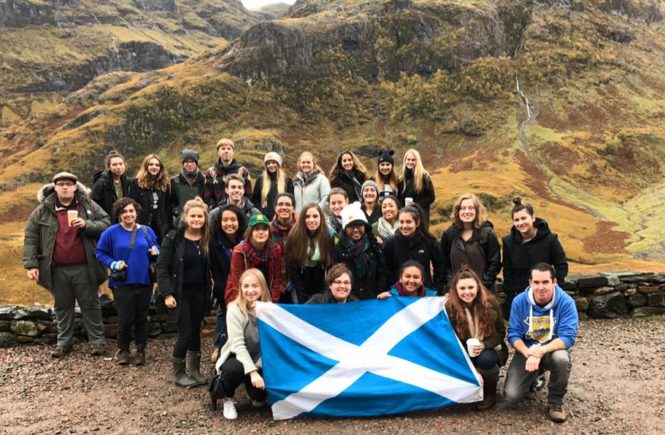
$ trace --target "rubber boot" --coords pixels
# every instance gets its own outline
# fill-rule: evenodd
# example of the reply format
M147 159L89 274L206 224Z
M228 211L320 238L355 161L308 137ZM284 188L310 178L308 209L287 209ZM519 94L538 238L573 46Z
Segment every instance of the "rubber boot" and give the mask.
M481 410L488 410L494 407L497 398L496 391L498 380L498 376L490 376L483 374L483 393L484 397L482 401L476 405L476 409Z
M207 384L207 380L200 372L201 352L192 351L188 351L187 354L188 373L190 378L194 379L198 385L203 385Z
M117 351L116 355L117 363L120 365L128 365L130 361L129 347L129 343L118 343L119 350Z
M185 358L172 358L175 380L175 384L185 387L192 387L197 385L197 381L191 378L186 374L185 369Z
M137 344L136 349L136 351L134 363L136 366L141 366L145 364L146 364L146 358L145 353L146 345L144 344Z

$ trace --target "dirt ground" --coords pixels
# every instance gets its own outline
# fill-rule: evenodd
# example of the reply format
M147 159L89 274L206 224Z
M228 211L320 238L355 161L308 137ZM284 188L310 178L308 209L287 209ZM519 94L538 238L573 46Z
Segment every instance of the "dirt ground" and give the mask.
M646 320L585 321L581 323L579 338L573 352L573 370L565 405L569 418L562 426L551 423L546 416L546 394L544 390L525 400L519 410L478 412L468 406L403 415L365 419L312 419L276 422L272 420L270 409L252 409L243 390L237 397L239 417L237 421L225 421L218 410L214 415L209 411L206 388L182 389L173 384L169 359L173 338L153 340L149 346L149 364L141 368L117 366L114 361L87 356L88 344L77 344L74 353L62 360L51 360L49 346L34 346L0 350L0 433L182 433L356 433L604 433L661 433L665 414L665 365L662 360L665 349L665 318ZM206 351L212 345L207 338Z

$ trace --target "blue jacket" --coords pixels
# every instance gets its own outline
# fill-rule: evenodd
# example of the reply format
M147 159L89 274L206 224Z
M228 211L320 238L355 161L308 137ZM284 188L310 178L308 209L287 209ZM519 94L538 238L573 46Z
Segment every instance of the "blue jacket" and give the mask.
M532 291L530 286L513 300L510 315L509 326L507 336L511 346L520 339L528 346L539 343L544 345L556 338L561 339L568 350L575 344L578 328L578 314L573 299L556 285L553 299L548 305L541 307L534 302Z
M425 287L425 297L438 296L438 292L437 291L430 288ZM389 294L394 297L399 297L400 295L395 283L395 285L393 285L389 291Z
M117 261L124 260L127 264L127 280L123 282L118 282L109 280L109 288L115 288L122 285L140 285L151 286L152 284L149 273L150 258L149 250L153 245L159 247L157 243L157 239L151 227L145 226L151 241L146 240L145 234L141 228L137 228L137 232L134 246L129 258L126 258L129 250L129 246L131 238L131 231L127 231L119 224L115 224L103 232L97 245L95 253L98 261L105 267L109 268L113 261Z

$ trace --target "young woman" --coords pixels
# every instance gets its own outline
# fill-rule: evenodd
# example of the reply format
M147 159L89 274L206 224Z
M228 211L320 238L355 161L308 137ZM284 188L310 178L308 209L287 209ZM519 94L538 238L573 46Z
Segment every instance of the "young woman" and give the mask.
M446 267L446 283L448 284L454 275L465 265L469 266L482 280L485 287L493 292L496 278L501 269L499 241L492 224L487 219L487 213L485 208L478 197L473 194L467 193L460 196L454 204L451 216L453 223L444 233L441 240L441 247Z
M329 213L327 216L327 222L329 227L338 235L342 232L342 224L341 211L349 204L348 195L344 189L337 187L330 189L328 200L328 207Z
M158 260L157 271L159 290L163 296L166 307L170 309L177 309L177 330L178 336L172 353L174 374L176 384L186 387L205 384L206 380L200 372L201 348L201 325L209 302L212 283L211 267L209 250L210 238L210 230L208 208L201 198L186 201L181 218L181 225L167 234ZM185 357L187 357L187 374L185 370Z
M263 173L257 177L252 196L252 201L256 207L260 209L265 216L272 220L275 215L275 207L277 195L283 193L288 193L293 194L294 188L291 178L287 176L282 167L282 157L275 152L268 152L264 158L264 163L265 167Z
M171 228L172 220L172 209L170 195L170 182L165 168L160 157L155 154L150 154L144 158L140 168L135 179L130 182L128 196L133 199L141 206L142 210L137 219L138 223L150 226L155 232L159 242L163 239Z
M231 268L225 291L226 305L237 298L240 278L245 270L257 267L267 279L273 302L279 301L281 294L282 268L282 259L281 248L272 238L270 222L266 216L260 214L252 216L249 220L248 226L243 239L233 250L231 260Z
M424 167L419 152L414 149L409 149L404 156L402 170L398 182L398 197L405 206L415 203L419 205L424 211L426 216L429 216L430 207L435 199L435 193L431 177Z
M380 293L377 297L379 299L385 299L394 296L420 297L431 296L437 296L437 291L424 286L424 269L422 265L416 261L410 260L403 264L399 272L399 281L394 284L392 288L388 291Z
M381 216L381 209L379 203L379 195L378 186L374 180L367 180L362 186L361 192L362 198L361 202L363 211L370 226L377 222Z
M492 408L496 401L496 389L500 367L506 363L508 356L508 347L504 340L505 328L499 305L493 294L484 287L474 271L463 265L451 280L451 288L447 296L445 308L456 334L469 354L474 365L483 378L484 400L477 405L478 409L484 410Z
M377 168L374 178L378 186L379 194L379 198L382 198L387 195L398 196L398 178L394 168L393 150L384 150L379 153Z
M296 201L296 214L300 214L300 212L305 205L311 202L319 204L321 208L325 208L330 188L329 180L325 176L322 169L318 165L312 153L305 150L300 156L298 162L299 171L294 180L294 194Z
M210 255L212 276L214 281L213 292L217 304L216 330L214 345L216 350L224 344L222 336L226 334L226 324L225 315L226 311L225 292L227 281L231 268L231 259L233 248L241 242L246 226L245 217L241 209L231 204L216 208L210 212L211 232L209 251ZM218 358L214 353L213 362Z
M114 271L126 271L124 280L120 281L109 280L109 287L112 291L118 315L118 330L117 335L118 351L116 355L118 364L127 365L130 361L129 350L133 327L136 346L136 353L134 361L136 365L144 365L146 361L145 350L148 337L148 324L147 319L153 286L149 272L151 257L158 255L159 249L154 232L151 228L136 224L137 216L141 211L140 205L130 198L125 197L115 201L113 214L118 217L119 223L111 226L102 233L96 248L96 257L102 265Z
M101 206L108 215L114 220L113 211L113 203L119 199L128 195L129 187L129 181L125 175L126 167L125 157L113 149L107 156L105 162L105 171L96 173L93 177L94 185L92 190L91 197L97 204Z
M398 214L401 207L398 199L390 194L382 198L380 205L382 215L372 226L373 232L379 245L383 245L386 239L395 234L399 227Z
M442 256L439 245L423 224L423 212L418 205L403 207L398 214L399 228L397 232L386 240L383 247L383 253L386 263L386 268L389 282L396 282L398 278L398 272L403 264L409 260L415 260L424 266L424 285L442 292L444 288L444 276L445 270ZM433 277L430 272L430 268L434 270Z
M244 383L248 394L254 406L260 406L264 404L266 397L264 381L262 377L261 356L255 306L256 301L270 302L271 298L267 283L263 275L259 269L252 268L243 272L239 280L239 291L236 298L228 304L227 318L228 340L222 348L220 357L216 364L217 373L223 373L223 385L225 394L223 410L223 416L227 419L237 419L237 412L233 398L237 388Z
M332 262L332 256L333 242L321 209L317 204L310 203L304 207L300 214L298 222L290 233L285 245L287 274L289 281L288 289L291 294L293 303L304 303L317 293L322 293L325 289L325 270Z
M352 284L352 273L344 264L339 263L332 266L326 273L326 282L328 289L323 293L318 293L312 296L307 302L307 304L317 304L340 303L353 302L358 300L355 296L351 294Z
M508 318L512 301L516 295L524 291L529 284L530 269L540 262L550 264L555 267L557 282L563 283L568 272L568 265L565 252L556 234L551 232L546 221L536 217L532 205L522 203L521 198L517 197L513 200L514 204L512 214L513 226L509 235L503 237L503 265L504 287L506 294L506 299L503 306L505 319Z
M360 299L373 299L386 288L386 272L383 257L360 204L356 202L346 207L342 212L344 227L339 240L333 249L333 258L336 263L344 263L349 269L354 277L352 290L352 294Z
M283 248L286 239L293 228L297 224L297 219L295 213L295 197L290 193L279 193L275 199L275 215L271 223L273 238L280 246L284 252Z
M343 151L338 157L330 173L330 182L332 187L340 187L346 191L351 203L360 200L362 196L361 190L362 184L367 180L367 171L365 167L355 154L351 151Z

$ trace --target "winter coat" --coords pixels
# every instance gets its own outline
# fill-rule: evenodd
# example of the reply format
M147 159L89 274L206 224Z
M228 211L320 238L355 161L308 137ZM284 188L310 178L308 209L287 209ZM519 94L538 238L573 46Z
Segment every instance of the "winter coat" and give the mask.
M52 261L58 226L55 208L57 196L54 189L54 184L50 183L42 187L38 192L37 197L39 204L29 217L25 230L24 243L23 264L26 269L39 268L39 275L38 284L49 290L53 290L53 278ZM95 285L99 285L107 279L106 269L96 260L95 249L97 241L104 230L110 226L110 218L102 208L89 197L90 191L79 181L75 195L79 205L79 216L86 221L85 228L80 230L85 252L89 281Z
M349 198L349 204L361 200L362 196L361 188L363 183L366 181L366 176L363 174L354 170L353 175L356 181L355 182L349 174L342 170L341 170L334 179L329 180L331 187L338 187L343 189L347 194Z
M118 198L117 197L112 174L110 171L103 171L96 173L93 177L94 184L92 190L91 197L107 214L111 218L112 222L117 221L117 217L113 216L113 205ZM128 196L129 192L129 180L126 176L122 175L120 179L123 197Z
M414 202L421 206L425 212L429 217L430 207L435 199L435 192L431 177L425 176L422 192L416 193L415 189L415 184L412 170L406 169L404 178L400 178L398 182L398 198L401 204L405 205L406 198L412 198Z
M213 290L213 295L218 305L225 306L225 291L228 277L231 270L231 254L233 249L237 244L223 236L223 232L221 229L221 215L220 208L215 208L209 215L211 231L209 250L211 262L211 269L214 283Z
M151 227L155 233L160 244L165 236L172 227L172 216L171 197L169 191L165 192L157 190L140 188L138 185L138 180L135 179L130 182L129 197L133 199L142 207L142 211L137 218L137 222ZM157 209L152 209L153 199L153 192L156 192L158 197Z
M259 174L255 183L252 197L252 201L256 207L260 209L263 214L272 220L275 215L275 210L276 198L278 194L276 180L272 173L270 176L273 180L271 187L268 193L267 204L264 208L261 201L261 193L263 188L264 178L264 174ZM293 182L290 177L285 176L285 192L292 194L294 193L294 187Z
M247 250L253 249L250 243L241 243L233 249L231 260L231 268L225 291L225 298L227 305L236 299L239 289L239 283L242 273L250 267L247 257ZM275 249L273 253L272 263L273 274L265 277L273 302L278 302L281 296L282 264L281 248L275 243Z
M334 263L343 263L348 267L352 274L352 294L361 300L370 299L375 299L377 295L387 289L385 261L372 233L369 230L366 235L370 242L366 250L369 260L368 271L365 277L360 276L355 259L348 250L345 249L341 242L336 243L333 249L333 255ZM340 237L347 238L346 233Z
M252 202L248 197L243 197L243 202L242 207L240 207L245 218L245 221L248 222L250 218L254 215L261 214L261 212ZM214 209L219 209L225 205L229 204L229 199L225 198L218 204L220 205Z
M503 237L503 266L504 286L506 293L515 295L523 291L529 284L530 271L532 267L541 262L554 266L556 273L556 278L559 283L563 283L568 273L568 264L565 252L558 239L557 235L551 232L546 221L536 217L534 225L537 230L536 236L526 243L522 243L522 237L519 231L512 226L510 235Z
M303 207L310 202L317 203L322 209L326 209L330 188L330 184L327 178L322 173L317 172L310 178L308 178L306 182L302 172L298 172L293 182L294 186L294 194L296 201L295 215L299 215Z
M386 265L387 282L394 283L398 281L400 268L407 260L414 260L420 262L425 269L424 284L427 287L433 288L440 292L444 290L445 269L444 260L438 243L432 239L426 238L419 234L412 237L404 237L398 229L394 235L385 240L383 247L383 255L385 259ZM433 277L430 271L430 264L433 269Z
M340 302L336 300L329 289L322 293L318 293L312 296L305 304L335 304ZM360 300L351 293L347 298L346 302L355 302Z
M244 183L245 196L250 197L252 193L251 186L251 179L248 169L240 165L234 158L228 166L224 165L219 158L215 165L206 171L206 180L204 192L204 200L208 205L210 209L216 207L221 201L227 197L226 190L226 176L232 174L237 174L243 177Z
M325 276L325 268L319 262L316 265L311 267L305 266L287 265L286 270L289 282L288 290L296 292L294 302L301 303L307 302L310 298L316 294L322 293L326 289Z
M462 265L467 265L478 275L487 289L493 290L496 278L501 269L500 250L498 238L490 221L486 221L478 228L474 228L469 241L464 241L461 236L462 230L454 225L450 226L443 234L441 240L441 248L445 263L446 271L446 288L450 285L452 277L461 269Z
M196 176L193 183L191 185L187 176L182 172L178 175L171 178L170 184L171 204L173 211L173 216L174 220L173 225L177 227L186 202L198 196L202 199L204 198L205 177L201 173L197 171Z

